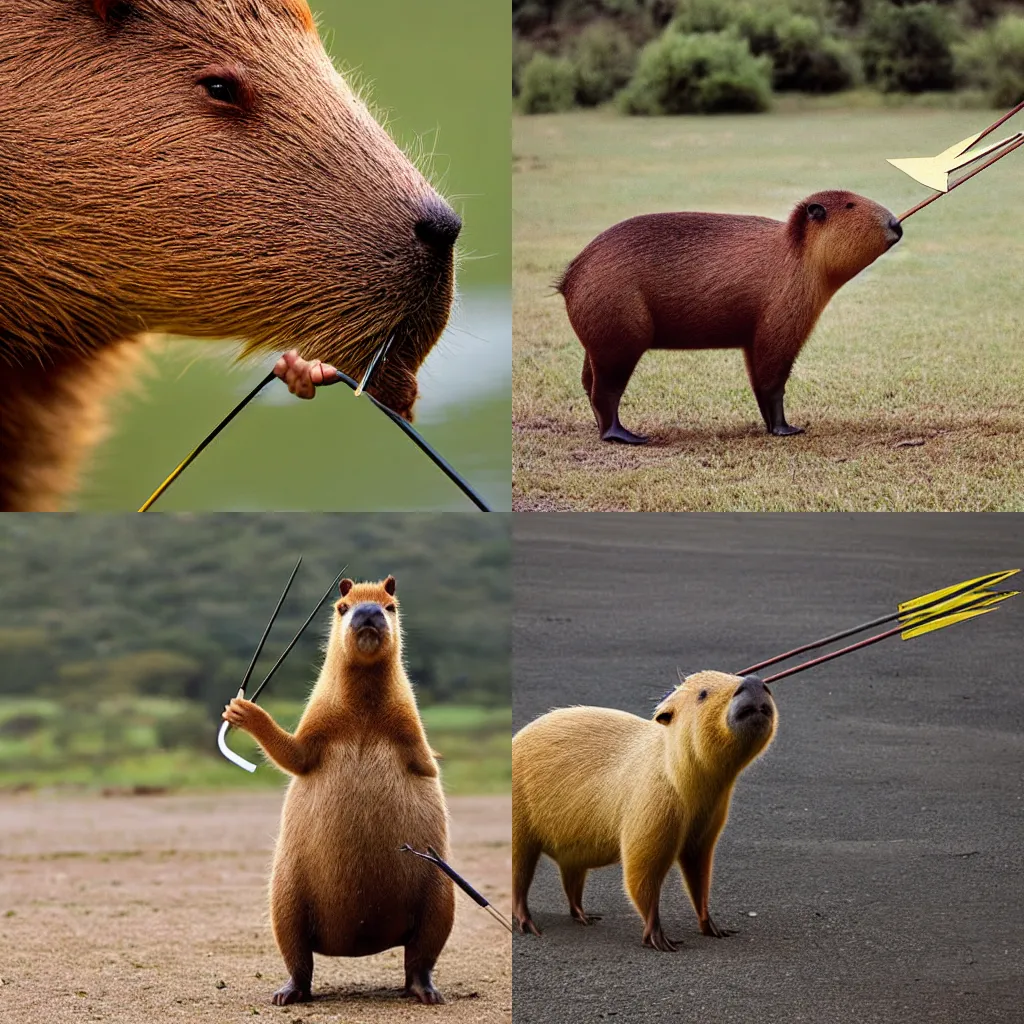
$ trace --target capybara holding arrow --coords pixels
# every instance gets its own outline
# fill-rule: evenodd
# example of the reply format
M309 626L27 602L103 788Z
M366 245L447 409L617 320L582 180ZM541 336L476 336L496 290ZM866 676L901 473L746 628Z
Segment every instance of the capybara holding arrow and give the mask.
M55 510L74 487L80 463L104 431L106 398L137 370L137 355L147 333L238 339L249 353L296 350L304 360L322 360L358 379L387 338L396 338L370 389L376 398L408 420L417 396L416 373L447 324L453 293L453 246L462 224L333 68L304 0L0 0L0 511ZM277 371L293 389L311 395L316 373L296 376L294 360Z
M394 577L378 583L357 583L343 579L322 670L294 735L283 730L260 705L236 697L226 708L223 719L253 735L271 760L293 777L285 797L270 886L270 921L290 978L272 997L277 1006L311 999L313 953L349 957L370 955L404 945L406 993L424 1004L445 1002L431 980L433 967L448 938L454 919L454 893L451 878L423 860L402 854L404 844L448 857L448 815L435 758L428 744L402 659L401 630Z
M568 266L556 287L565 299L569 320L585 351L582 379L602 440L637 444L647 441L619 423L619 403L637 363L648 349L743 349L752 388L768 432L777 436L803 432L787 422L784 410L785 387L795 360L832 294L900 240L902 229L891 211L851 191L819 191L797 204L786 222L763 217L702 213L647 214L620 222L599 235Z

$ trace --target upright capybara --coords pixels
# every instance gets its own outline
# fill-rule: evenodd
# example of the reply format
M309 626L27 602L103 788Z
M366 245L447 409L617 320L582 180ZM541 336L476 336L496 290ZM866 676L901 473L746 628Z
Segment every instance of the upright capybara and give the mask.
M379 400L410 419L417 392L416 372L447 323L453 292L453 249L461 221L406 158L332 66L304 0L0 0L0 510L55 509L74 485L79 465L102 428L104 398L133 366L141 337L152 332L243 341L245 352L296 349L307 360L323 360L358 378L386 337L396 334L388 359L371 389Z
M714 849L725 822L737 776L772 742L777 720L773 698L760 678L703 671L687 677L660 702L651 721L614 709L580 706L551 711L525 726L513 739L513 893L515 921L521 931L539 935L527 905L528 891L541 853L557 862L572 916L583 925L593 920L583 911L582 896L588 870L622 861L625 889L644 921L643 945L670 952L678 946L664 934L658 909L662 884L672 865L679 864L703 934L719 938L730 933L715 926L708 909Z
M848 191L821 191L798 203L786 223L765 217L698 213L672 213L638 216L618 223L594 239L568 266L557 287L565 299L569 320L585 351L582 379L603 440L640 444L647 440L620 425L618 405L637 363L648 349L743 348L752 388L768 431L778 436L803 432L785 421L784 391L793 363L832 294L900 240L902 228L891 212L873 201Z
M276 1005L311 999L313 953L349 957L370 955L404 945L406 992L423 1003L443 1003L430 974L453 926L455 893L448 877L421 859L400 852L403 843L422 850L430 845L447 858L448 816L435 758L429 746L402 661L401 630L393 576L379 583L357 583L344 579L322 669L294 735L283 730L262 707L237 697L226 708L223 719L253 734L273 762L293 777L285 797L270 886L270 914L274 935L291 978L272 998Z

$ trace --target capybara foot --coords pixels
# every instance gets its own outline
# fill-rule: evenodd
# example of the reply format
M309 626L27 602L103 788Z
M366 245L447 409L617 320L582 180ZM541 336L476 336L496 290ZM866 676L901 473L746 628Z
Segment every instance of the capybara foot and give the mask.
M664 952L675 952L679 950L679 945L668 938L664 933L663 929L659 925L653 929L649 929L645 931L643 939L643 945Z
M290 392L301 399L311 399L315 397L317 386L337 383L340 378L336 369L332 366L319 360L308 361L300 357L297 351L293 350L284 354L276 363L274 369L275 375L286 383Z
M772 426L770 433L775 436L787 436L801 434L805 432L803 428L796 427L786 423Z
M406 994L416 999L419 1003L427 1005L435 1005L444 1004L445 1000L442 995L433 984L430 971L413 972L407 979Z
M528 913L513 914L513 922L515 926L521 934L531 934L539 937L543 934L536 925Z
M705 921L701 922L700 929L702 934L709 937L722 938L737 934L737 930L718 927L710 916Z
M272 1003L279 1006L288 1005L293 1003L310 1001L312 997L310 988L299 985L294 979L290 978L287 983L273 994Z
M618 423L615 423L601 434L601 439L604 441L628 444L639 445L648 443L649 439L647 436L639 435L632 432Z
M600 915L586 914L581 907L570 907L572 918L581 925L589 926L602 919Z

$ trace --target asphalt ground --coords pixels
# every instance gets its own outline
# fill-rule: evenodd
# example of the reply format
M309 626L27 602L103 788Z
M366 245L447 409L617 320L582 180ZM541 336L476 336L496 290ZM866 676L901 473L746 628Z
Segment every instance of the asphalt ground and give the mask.
M543 858L529 900L543 937L516 936L512 947L515 1024L567 1024L575 1021L824 1024L1024 1022L1024 594L991 614L906 642L894 638L775 684L780 727L773 747L741 777L716 857L710 909L718 924L740 930L724 941L700 936L677 869L667 879L660 904L666 934L684 941L675 955L641 947L642 922L623 892L620 867L603 868L589 875L583 906L604 919L588 929L571 921L553 863ZM889 611L900 601L996 569L1024 567L1024 514L539 514L514 516L514 716L516 729L554 706L600 704L647 716L681 669L733 670Z

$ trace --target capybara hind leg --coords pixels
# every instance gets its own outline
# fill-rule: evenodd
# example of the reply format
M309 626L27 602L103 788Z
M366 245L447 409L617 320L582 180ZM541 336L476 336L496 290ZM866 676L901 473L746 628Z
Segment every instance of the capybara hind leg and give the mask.
M649 438L631 432L621 424L618 413L620 402L640 356L630 353L618 353L615 362L597 360L591 355L591 363L593 374L593 384L591 392L591 403L602 441L633 444L644 444Z
M594 376L589 354L585 351L581 378L582 386L589 400L591 399L593 388Z
M455 896L452 885L441 883L438 879L439 884L424 908L423 916L414 932L405 945L405 963L406 993L421 1003L430 1005L443 1004L445 1000L433 983L432 970L450 934L454 919Z
M307 909L302 901L279 879L271 879L271 924L278 947L290 976L288 981L272 995L273 1005L286 1005L311 999L311 990L313 970L312 940Z
M540 936L541 932L533 921L528 908L527 897L541 852L540 844L524 834L525 830L517 826L514 815L513 826L513 920L520 933Z
M735 934L735 930L719 928L710 916L708 907L712 873L713 847L706 850L684 850L680 858L680 864L686 885L697 916L700 929L702 934L709 937L722 938Z
M785 389L794 360L786 356L781 356L769 350L760 350L755 342L754 348L745 351L748 373L752 387L768 432L779 437L804 433L803 429L787 424L784 409Z
M587 873L586 869L561 866L560 870L563 887L569 903L571 916L578 922L584 925L589 925L596 921L602 919L597 915L588 915L583 911L582 900Z

